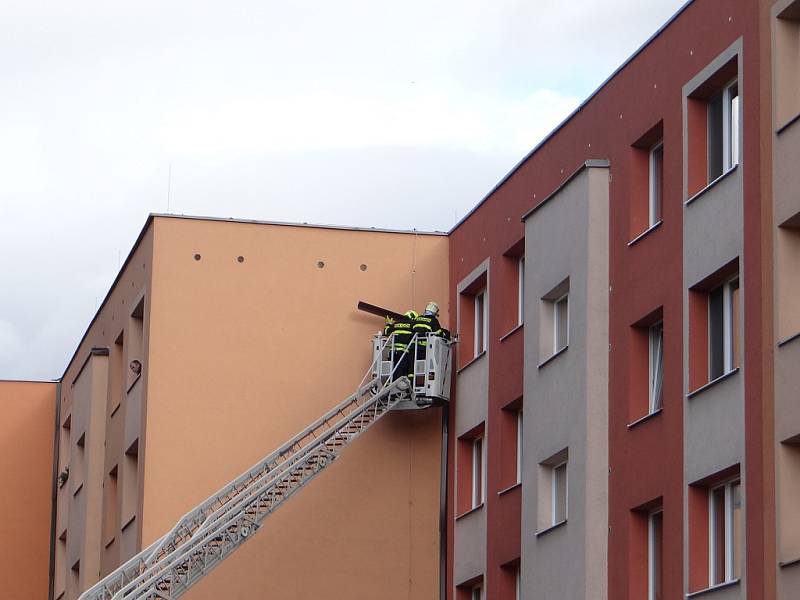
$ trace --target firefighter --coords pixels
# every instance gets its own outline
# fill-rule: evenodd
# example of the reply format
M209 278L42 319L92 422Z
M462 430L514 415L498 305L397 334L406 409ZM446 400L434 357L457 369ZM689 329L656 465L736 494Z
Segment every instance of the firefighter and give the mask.
M393 370L392 380L394 380L402 376L406 376L413 372L413 363L410 362L411 341L413 337L413 331L414 323L418 315L415 311L409 310L399 318L393 319L387 316L383 334L387 336L394 335L394 337L391 348L392 352Z
M414 319L413 327L413 331L416 336L416 348L413 349L413 354L416 360L425 360L429 334L449 339L450 335L448 330L442 328L439 322L438 317L440 310L438 304L434 301L430 301L426 306L425 311Z
M413 331L417 336L417 343L423 350L427 345L427 335L430 334L448 339L450 335L448 330L442 328L439 322L438 318L440 310L438 305L435 301L431 301L427 305L423 314L417 316L414 321L413 327ZM424 352L420 352L420 358L424 358Z

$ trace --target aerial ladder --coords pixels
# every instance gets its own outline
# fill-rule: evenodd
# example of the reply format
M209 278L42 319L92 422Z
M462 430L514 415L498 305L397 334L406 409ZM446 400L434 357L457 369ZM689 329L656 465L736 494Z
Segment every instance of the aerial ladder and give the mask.
M417 345L418 353L413 363L413 375L394 373L393 339L376 334L373 339L373 361L355 392L284 444L181 518L167 534L123 564L81 595L78 600L176 600L259 530L266 518L340 456L346 446L392 410L417 410L449 401L451 370L451 341L428 334L426 346ZM412 343L422 339L415 334Z

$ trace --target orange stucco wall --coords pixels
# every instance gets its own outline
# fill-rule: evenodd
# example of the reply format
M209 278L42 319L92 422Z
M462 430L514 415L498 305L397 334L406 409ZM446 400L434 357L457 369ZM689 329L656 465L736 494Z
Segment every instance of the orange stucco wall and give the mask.
M142 544L146 546L170 528L176 519L353 391L370 363L370 336L383 325L380 319L355 310L360 299L398 310L421 309L430 298L442 302L442 320L447 323L448 239L436 236L183 219L155 218L147 392L145 416ZM257 597L305 599L328 597L337 589L349 598L432 598L438 596L441 421L440 409L392 414L355 442L336 463L267 520L261 531L187 595L190 600Z
M3 598L42 600L47 599L48 587L52 485L53 443L55 416L56 384L50 383L0 381L0 404L3 416L0 420L0 478L3 482L0 492L0 556L0 578Z

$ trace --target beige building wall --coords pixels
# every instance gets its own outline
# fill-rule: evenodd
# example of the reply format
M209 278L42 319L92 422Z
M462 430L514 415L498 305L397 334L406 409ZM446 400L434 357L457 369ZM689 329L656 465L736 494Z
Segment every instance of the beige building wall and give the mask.
M773 266L774 288L774 408L776 513L777 597L781 600L795 598L800 587L800 514L798 500L800 485L800 378L797 367L800 362L800 233L800 198L797 193L800 177L797 167L797 157L800 150L800 91L798 75L800 71L800 0L780 0L773 5L771 14L773 95L772 174L772 207L774 242Z
M48 382L30 382L0 381L0 405L3 417L0 421L0 478L4 483L0 495L0 540L0 581L2 585L2 597L12 599L46 600L48 592L48 581L52 492L53 450L53 428L55 420L56 384Z
M53 599L74 600L81 592L139 549L141 522L141 469L130 469L137 457L129 452L133 445L125 441L139 439L147 370L143 369L139 378L134 377L127 365L135 359L145 362L146 348L147 297L150 285L152 250L152 228L146 226L78 346L62 377L58 433L59 453L58 472L70 467L69 480L57 490ZM135 316L143 305L146 309L141 319Z
M146 416L143 450L144 483L142 544L146 546L167 531L180 516L355 390L371 360L370 336L382 327L382 319L355 310L360 299L397 310L422 309L428 300L437 299L443 306L443 322L447 321L448 241L445 236L349 230L179 218L155 218L154 251ZM318 598L338 591L350 598L433 598L438 596L441 423L440 409L392 414L353 444L337 462L265 522L260 532L186 596L192 600L211 598Z

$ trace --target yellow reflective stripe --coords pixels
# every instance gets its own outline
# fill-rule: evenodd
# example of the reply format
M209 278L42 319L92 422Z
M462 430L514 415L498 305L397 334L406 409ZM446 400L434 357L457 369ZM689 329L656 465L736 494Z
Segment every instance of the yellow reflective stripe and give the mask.
M422 323L416 323L414 326L414 328L422 328L432 331L432 327L430 325Z

